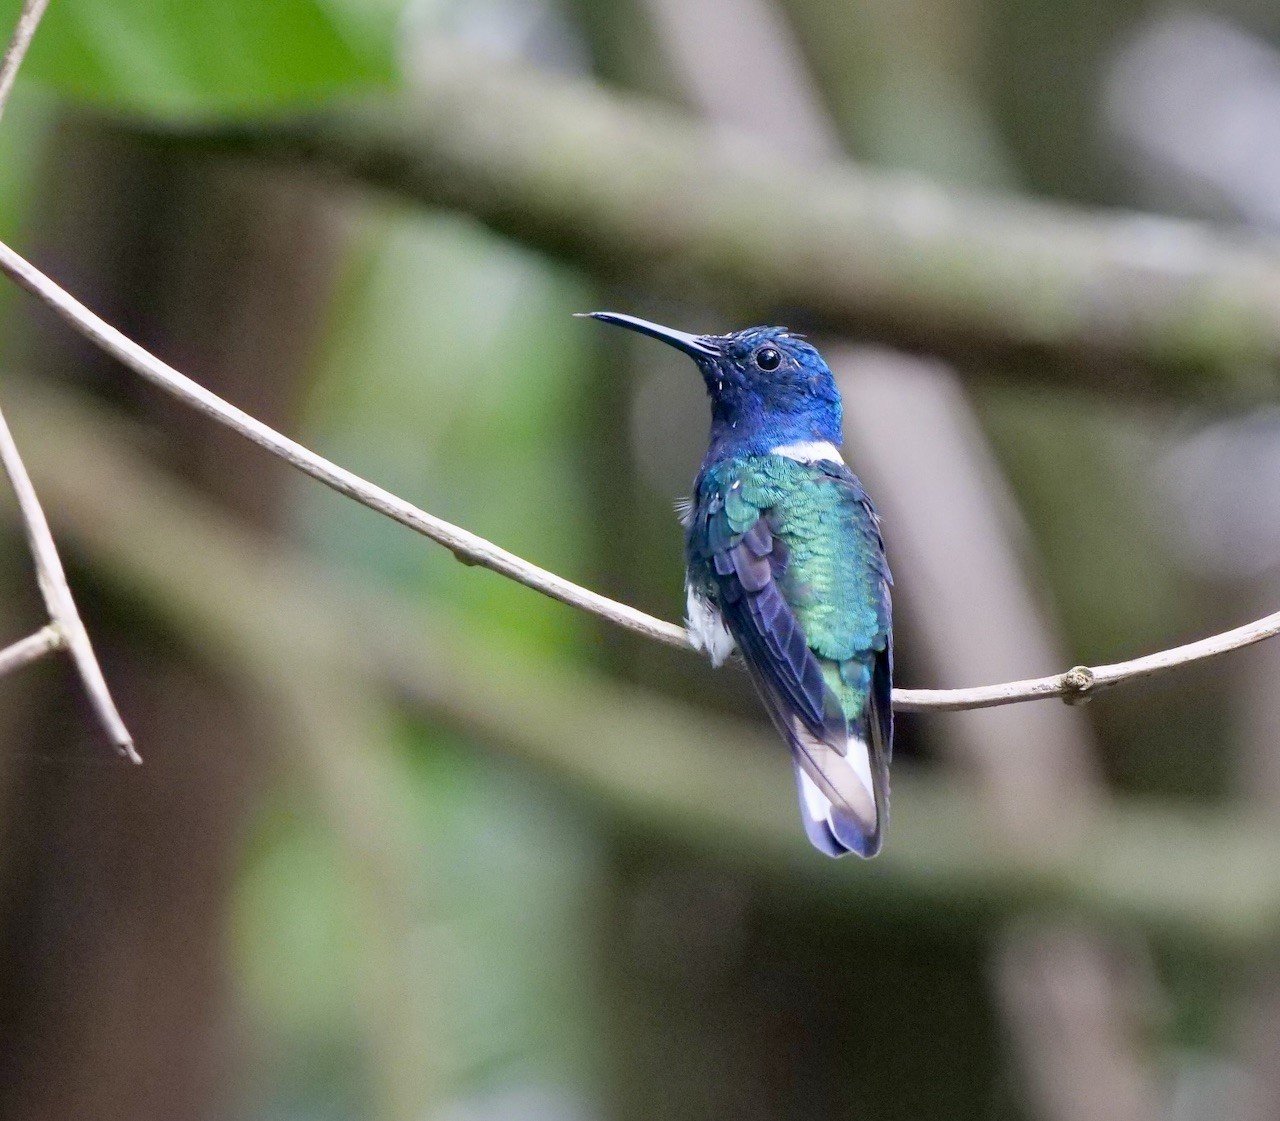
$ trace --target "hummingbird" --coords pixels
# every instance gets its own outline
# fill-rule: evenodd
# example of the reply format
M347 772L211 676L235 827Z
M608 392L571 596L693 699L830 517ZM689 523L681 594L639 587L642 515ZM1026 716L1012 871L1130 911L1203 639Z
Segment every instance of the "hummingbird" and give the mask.
M691 357L702 375L712 406L709 444L689 498L677 505L685 531L687 626L694 643L718 668L735 650L741 655L769 718L790 748L804 826L811 844L826 855L872 857L880 850L887 825L892 734L892 587L878 516L864 488L842 458L842 400L829 367L812 344L783 327L754 327L724 335L693 335L625 314L595 312L583 314L660 340Z

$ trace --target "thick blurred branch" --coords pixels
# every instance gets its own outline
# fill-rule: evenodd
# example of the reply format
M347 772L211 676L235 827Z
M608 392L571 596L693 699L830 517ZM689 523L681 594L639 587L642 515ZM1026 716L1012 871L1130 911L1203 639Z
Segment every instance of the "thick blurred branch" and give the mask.
M483 566L559 601L666 644L689 648L692 642L685 630L581 587L421 509L342 468L274 430L181 374L95 315L9 247L0 242L0 270L45 303L76 330L155 385L334 490L447 547L461 562ZM1280 634L1279 612L1246 625L1190 644L1128 661L1097 667L1078 666L1061 674L967 689L894 691L894 707L902 711L953 711L992 707L1048 698L1081 699L1098 688L1157 674L1247 646Z
M1052 926L1015 922L1000 938L995 957L996 992L1021 1056L1034 1107L1029 1115L1047 1121L1158 1121L1172 1114L1165 1106L1163 1071L1146 1039L1145 1013L1153 998L1151 971L1142 954L1119 939L1110 941L1097 929L1063 920Z
M895 605L906 618L911 656L940 677L955 672L954 651L965 650L966 672L996 679L1025 665L1061 662L1052 626L1038 602L1022 555L1013 503L977 417L951 366L884 348L861 348L835 338L820 340L845 398L847 439L894 533L894 567L905 588L928 589L928 596L905 595ZM1155 1074L1134 1040L1123 996L1099 966L1108 954L1100 935L1064 929L1051 920L1025 924L1019 937L1024 983L996 989L1007 994L1005 1011L1043 1114L1054 1121L1096 1121L1098 1101L1108 1102L1110 1121L1146 1121L1159 1115ZM801 162L839 153L839 139L825 110L811 94L807 68L790 28L770 0L646 0L666 49L709 118L749 129L775 150ZM928 729L930 741L973 779L981 809L1013 844L1028 834L1086 828L1101 793L1087 720L1064 706L1019 706L959 718L940 716ZM908 67L921 53L915 39L891 53ZM910 153L913 141L898 140L898 154ZM772 77L764 86L754 77L762 72ZM1061 968L1070 953L1076 968ZM770 130L767 105L778 123Z
M1179 394L1217 392L1236 371L1272 387L1274 372L1244 367L1280 356L1280 251L1273 243L1242 241L1204 225L1138 214L1091 213L1014 199L972 197L914 178L834 164L818 169L795 166L764 144L744 138L730 144L677 114L585 84L522 71L442 42L423 65L418 96L266 125L226 125L171 136L172 141L271 158L292 157L475 216L497 229L606 275L634 282L639 271L650 270L652 283L694 293L747 315L778 307L802 308L820 326L879 331L895 339L936 347L977 344L1035 352L1049 348L1133 357L1161 368L1161 386Z
M496 748L587 795L622 820L672 837L830 903L879 899L964 907L974 917L1032 904L1066 905L1119 922L1136 921L1231 952L1250 952L1280 935L1280 840L1270 822L1223 813L1199 814L1131 803L1098 811L1081 835L1066 839L1039 835L1014 846L985 815L973 813L974 795L953 779L937 784L902 774L895 778L895 845L858 875L814 857L794 828L787 772L771 739L761 728L726 722L507 648L500 658L455 618L335 582L306 561L251 535L198 497L166 481L145 461L127 451L129 435L62 397L14 382L12 407L21 420L45 434L31 462L67 537L105 579L145 603L201 653L233 671L263 673L284 650L307 650L316 683L343 681L345 689L387 689L427 716ZM320 698L312 688L279 691L279 703L314 705ZM114 516L100 516L109 497Z

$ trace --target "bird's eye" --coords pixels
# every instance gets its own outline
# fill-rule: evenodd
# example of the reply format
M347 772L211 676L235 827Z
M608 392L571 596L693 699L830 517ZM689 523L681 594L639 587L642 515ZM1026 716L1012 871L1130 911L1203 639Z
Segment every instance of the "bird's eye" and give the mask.
M757 350L754 355L755 362L759 368L765 371L772 371L777 369L782 361L782 356L776 348L766 346Z

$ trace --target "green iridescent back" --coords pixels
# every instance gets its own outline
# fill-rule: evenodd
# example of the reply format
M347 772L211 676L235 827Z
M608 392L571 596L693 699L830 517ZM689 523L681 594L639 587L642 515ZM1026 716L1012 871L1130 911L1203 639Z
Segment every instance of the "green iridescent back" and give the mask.
M728 618L730 605L720 603L726 583L716 575L715 556L734 548L762 516L772 533L786 547L786 566L774 574L779 588L802 631L808 647L818 658L829 694L824 707L834 699L848 722L857 722L866 709L876 658L887 650L890 630L889 579L877 518L860 483L846 467L831 462L805 463L780 455L731 457L712 466L700 477L686 540L690 580Z

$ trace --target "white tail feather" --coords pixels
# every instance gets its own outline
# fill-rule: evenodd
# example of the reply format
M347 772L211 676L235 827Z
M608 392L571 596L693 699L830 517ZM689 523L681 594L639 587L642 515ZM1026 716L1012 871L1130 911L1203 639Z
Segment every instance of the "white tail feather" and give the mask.
M795 757L802 812L807 833L814 846L834 857L851 850L870 856L878 849L881 825L868 745L858 736L850 736L847 742L847 754L842 756L827 744L815 737L797 721L793 726L798 748Z

